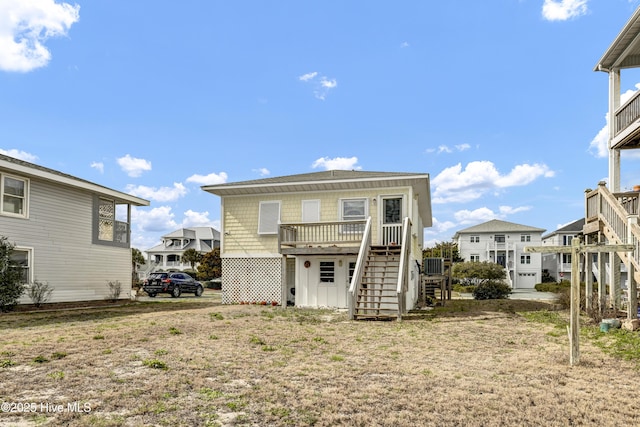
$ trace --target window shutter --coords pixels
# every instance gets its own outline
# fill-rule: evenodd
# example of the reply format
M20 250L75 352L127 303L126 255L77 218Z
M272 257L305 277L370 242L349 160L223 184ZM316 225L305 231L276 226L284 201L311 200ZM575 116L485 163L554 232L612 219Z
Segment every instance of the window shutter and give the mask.
M278 225L280 217L280 202L260 202L259 217L258 234L277 234L278 230Z
M320 222L320 200L302 200L302 222Z

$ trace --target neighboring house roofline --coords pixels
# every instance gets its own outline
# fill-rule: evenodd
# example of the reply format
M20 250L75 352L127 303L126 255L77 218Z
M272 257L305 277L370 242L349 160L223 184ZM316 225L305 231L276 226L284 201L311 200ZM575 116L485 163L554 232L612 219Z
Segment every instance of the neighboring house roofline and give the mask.
M543 233L545 229L525 225L499 220L494 219L456 232L453 238L454 240L458 239L460 234L481 233L491 233L496 232L500 233L535 232Z
M110 197L119 202L125 202L132 205L139 206L149 206L150 201L118 191L80 178L38 165L8 156L0 154L0 169L5 169L17 174L25 175L60 184Z
M381 172L331 170L327 171L268 178L231 183L201 186L202 190L221 197L242 196L250 195L271 194L294 193L316 191L335 191L359 189L377 189L387 187L411 186L419 197L419 212L426 227L431 226L430 188L429 173Z
M585 218L580 218L582 219L577 220L562 227L546 235L542 236L542 239L546 239L554 236L560 234L581 234L585 223Z

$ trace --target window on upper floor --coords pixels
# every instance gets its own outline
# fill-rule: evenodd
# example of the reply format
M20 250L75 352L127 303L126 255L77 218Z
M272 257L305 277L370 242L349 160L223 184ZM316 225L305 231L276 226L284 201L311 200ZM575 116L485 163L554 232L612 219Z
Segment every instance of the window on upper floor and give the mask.
M101 197L95 197L94 202L94 220L93 243L111 246L125 247L129 247L130 243L130 212L129 205L125 204L119 204L114 200Z
M570 245L572 244L573 236L569 235L564 235L563 238L563 245Z
M473 243L479 243L480 241L480 236L478 235L471 235L470 238L470 242Z
M531 235L529 234L523 234L519 237L521 238L521 242L531 242Z
M344 199L340 200L341 211L340 213L342 222L343 221L366 220L368 214L367 210L368 204L368 198L360 198L358 199ZM362 233L364 229L364 224L356 224L352 225L342 225L342 233Z
M258 234L265 235L270 235L277 234L280 218L280 201L262 201L259 206L259 213Z
M520 258L520 264L531 264L531 256L529 255L521 255Z
M505 243L506 240L505 235L495 235L494 238L495 242L498 243Z
M28 217L29 185L29 180L25 178L21 178L4 174L0 174L0 191L1 195L0 202L0 213L4 215L15 216L24 218Z
M302 222L310 223L313 222L320 222L320 200L302 200Z

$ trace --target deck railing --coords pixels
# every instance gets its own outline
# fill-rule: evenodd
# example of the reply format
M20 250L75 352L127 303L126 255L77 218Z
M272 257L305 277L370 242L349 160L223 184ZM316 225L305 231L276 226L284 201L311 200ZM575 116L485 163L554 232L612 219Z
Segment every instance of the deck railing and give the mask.
M371 245L371 218L369 217L365 225L361 242L360 248L348 292L348 305L349 319L353 320L355 315L355 311L357 296L362 280L364 269Z
M323 244L346 244L359 246L363 237L365 230L366 220L358 220L356 221L339 221L307 223L284 223L279 225L279 247L286 246L294 247L301 246Z
M407 216L403 222L403 228L401 246L402 250L400 258L398 279L396 291L398 302L398 320L401 320L402 316L406 311L406 295L408 290L409 266L409 260L411 240L410 241L411 231L411 221Z
M611 231L604 233L611 244L632 244L635 248L632 254L620 253L621 258L630 260L634 266L636 272L640 272L640 226L638 222L638 204L640 193L631 192L617 193L612 193L606 188L605 183L600 182L597 189L587 192L585 204L586 208L585 218L586 226L597 221L601 221L605 229Z
M640 91L638 91L626 102L615 111L614 116L615 116L614 123L614 135L616 136L639 118L640 118Z

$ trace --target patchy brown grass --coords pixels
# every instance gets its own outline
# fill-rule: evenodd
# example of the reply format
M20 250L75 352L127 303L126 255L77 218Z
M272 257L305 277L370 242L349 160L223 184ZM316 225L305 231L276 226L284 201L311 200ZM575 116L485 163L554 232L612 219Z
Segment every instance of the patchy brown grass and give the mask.
M186 297L177 301L163 298L119 307L0 315L0 401L37 405L31 413L0 413L0 425L47 426L226 426L237 425L260 426L464 426L469 425L498 426L637 425L640 421L637 361L617 361L584 339L581 344L581 365L569 368L567 334L557 314L549 314L544 303L525 301L452 301L437 310L416 312L402 322L349 322L343 312L255 306L221 306L211 292L201 299ZM63 405L63 413L45 412ZM557 321L539 322L547 316ZM68 411L75 403L80 411Z

